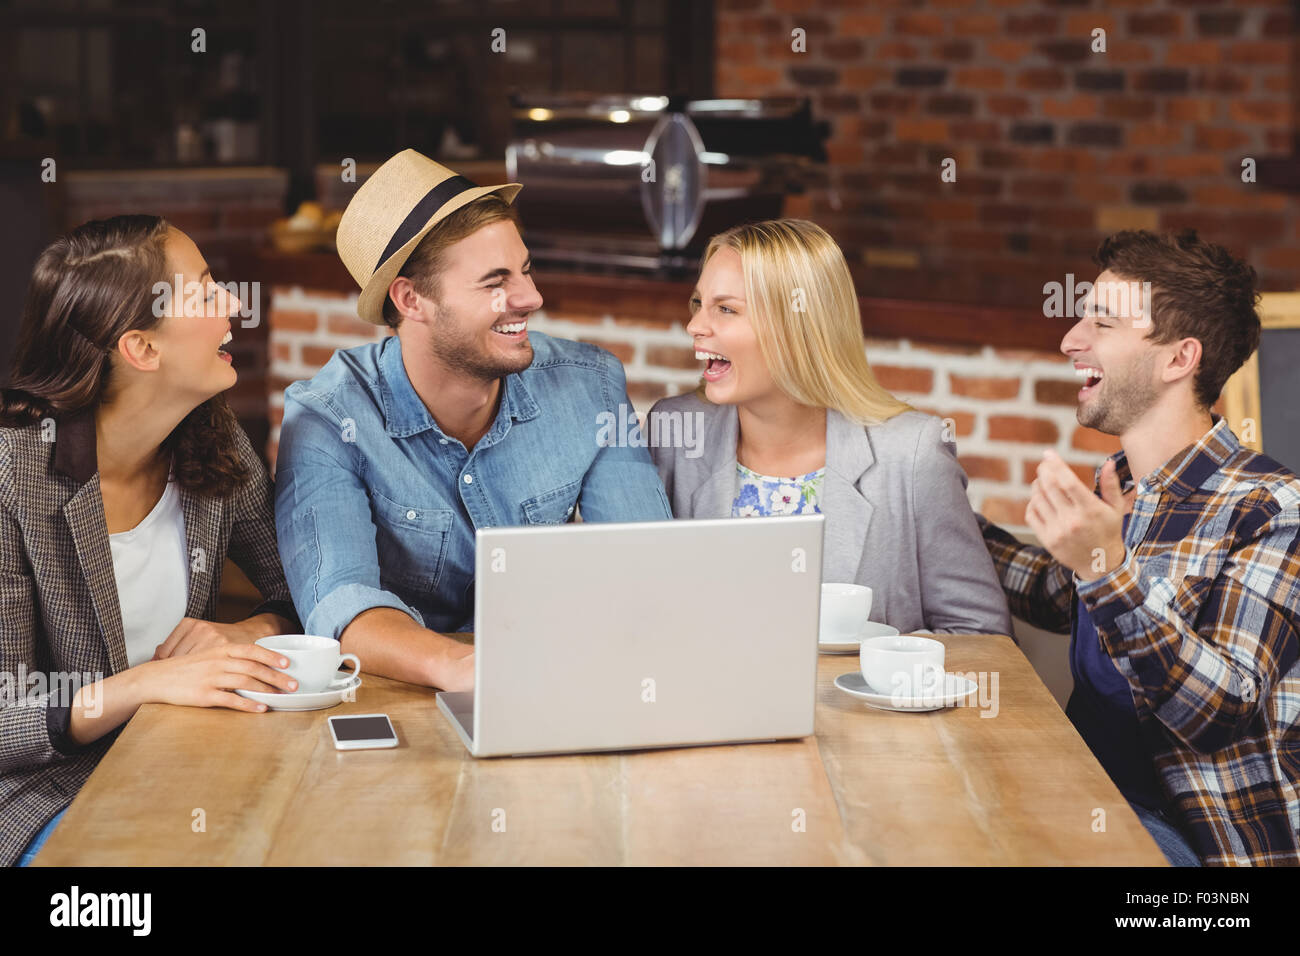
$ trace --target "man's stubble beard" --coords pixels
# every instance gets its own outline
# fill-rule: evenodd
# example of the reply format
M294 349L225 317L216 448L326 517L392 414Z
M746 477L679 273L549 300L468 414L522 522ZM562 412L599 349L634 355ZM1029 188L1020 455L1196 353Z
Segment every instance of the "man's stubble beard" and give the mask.
M1158 400L1160 393L1158 384L1151 380L1156 356L1149 354L1137 360L1124 372L1117 375L1107 372L1101 383L1104 393L1100 389L1090 402L1078 406L1076 416L1080 424L1106 434L1121 435L1143 416Z
M512 362L502 360L491 355L478 345L473 333L457 322L451 312L440 305L435 305L435 325L431 342L431 348L434 358L445 367L455 372L471 377L489 381L522 371L531 365L533 358L533 350L530 342L526 339L517 344L517 360ZM497 334L489 331L489 335Z

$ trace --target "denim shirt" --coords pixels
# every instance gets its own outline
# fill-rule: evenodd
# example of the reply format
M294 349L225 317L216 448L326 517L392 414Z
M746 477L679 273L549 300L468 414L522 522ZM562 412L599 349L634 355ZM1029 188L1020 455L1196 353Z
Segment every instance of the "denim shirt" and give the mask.
M338 638L355 616L373 607L403 610L425 627L444 632L473 629L476 528L557 524L572 520L578 507L585 522L670 520L671 508L636 423L621 363L601 348L529 332L535 359L525 371L504 377L497 412L490 429L471 450L444 433L416 393L404 369L398 337L337 352L313 379L294 383L286 391L276 475L276 522L279 546L290 590L307 633Z

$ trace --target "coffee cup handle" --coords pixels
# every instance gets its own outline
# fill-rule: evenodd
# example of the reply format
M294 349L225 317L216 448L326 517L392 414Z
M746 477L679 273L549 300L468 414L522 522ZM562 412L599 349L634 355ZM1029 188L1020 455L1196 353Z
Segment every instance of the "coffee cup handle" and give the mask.
M348 653L341 655L340 665L344 662L349 660L353 663L354 669L352 673L346 676L337 678L331 682L331 688L335 688L342 687L360 673L360 663L359 659L356 655Z
M942 666L927 662L925 682L922 697L942 698L945 692L946 676L946 669Z

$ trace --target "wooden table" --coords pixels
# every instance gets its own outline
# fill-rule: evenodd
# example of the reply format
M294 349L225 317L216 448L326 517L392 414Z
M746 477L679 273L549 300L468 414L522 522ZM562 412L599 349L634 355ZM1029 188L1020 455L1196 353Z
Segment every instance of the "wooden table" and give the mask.
M355 702L318 712L250 714L159 705L142 706L87 783L36 860L38 865L813 864L1164 865L1163 856L1013 642L1006 637L946 636L948 668L982 682L973 704L923 715L877 711L835 689L834 677L857 667L855 656L823 656L819 662L816 736L797 741L604 754L475 760L437 709L433 690L366 675ZM330 714L388 712L401 740L395 750L335 751L325 721Z

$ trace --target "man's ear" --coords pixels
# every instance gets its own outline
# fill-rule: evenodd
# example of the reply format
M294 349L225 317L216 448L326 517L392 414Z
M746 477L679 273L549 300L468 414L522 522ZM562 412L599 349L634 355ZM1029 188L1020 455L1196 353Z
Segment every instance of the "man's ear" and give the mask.
M410 277L397 276L389 286L388 295L404 321L408 319L419 322L424 320L421 305L421 297Z
M1174 344L1175 351L1171 355L1162 373L1162 381L1169 383L1176 382L1194 374L1202 359L1202 346L1199 340L1195 338L1185 338Z
M142 371L153 371L157 369L160 361L160 353L154 348L151 338L145 333L139 330L132 330L125 333L118 339L116 352L129 367Z

